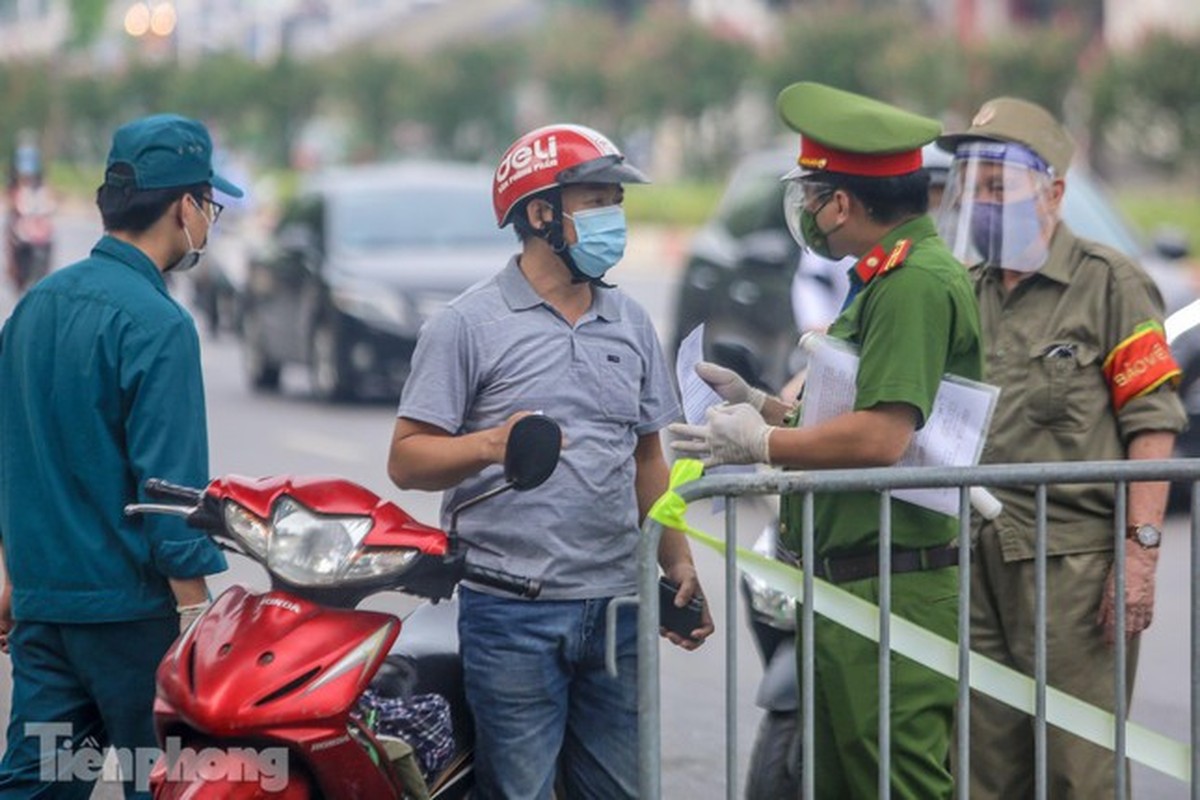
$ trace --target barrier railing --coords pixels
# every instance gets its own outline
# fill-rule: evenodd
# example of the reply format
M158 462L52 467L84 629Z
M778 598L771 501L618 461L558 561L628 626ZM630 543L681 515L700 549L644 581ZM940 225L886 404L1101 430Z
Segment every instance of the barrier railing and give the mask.
M1200 515L1200 459L1165 460L992 465L969 468L895 468L718 475L675 484L647 519L639 547L639 674L640 798L651 800L661 798L658 571L656 554L664 522L687 528L682 518L688 501L725 496L725 543L736 544L738 497L796 493L804 496L801 564L813 564L813 494L870 489L890 500L892 490L914 488L959 488L959 548L968 553L971 542L969 487L1034 487L1036 500L1035 665L1033 680L970 651L970 601L971 559L960 559L957 644L891 614L891 503L880 502L880 600L877 608L814 577L687 529L690 535L725 553L726 734L726 798L737 796L737 643L739 570L754 571L800 599L802 762L814 764L813 619L815 612L879 642L879 798L890 797L890 654L896 651L958 681L958 723L955 747L959 774L968 775L970 731L968 722L972 687L1033 715L1035 722L1035 789L1038 800L1047 794L1047 726L1052 723L1114 751L1116 798L1127 798L1126 757L1137 760L1187 783L1192 800L1200 800L1200 750L1146 730L1126 719L1125 554L1127 485L1132 482L1168 481L1192 483L1190 589L1190 742L1200 742L1200 547L1196 544ZM1047 687L1046 604L1046 492L1051 484L1114 483L1117 500L1113 522L1116 610L1114 712L1108 713ZM814 798L813 769L802 769L802 797ZM968 798L967 780L960 780L955 792L961 800Z

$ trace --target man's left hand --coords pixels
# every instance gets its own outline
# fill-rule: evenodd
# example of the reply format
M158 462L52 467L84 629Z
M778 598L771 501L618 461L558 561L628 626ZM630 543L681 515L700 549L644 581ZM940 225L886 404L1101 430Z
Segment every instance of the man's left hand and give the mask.
M769 463L769 438L773 428L765 423L758 411L748 404L714 406L707 411L707 425L672 424L667 428L674 437L670 446L678 455L700 459L706 468L724 464L744 464Z
M694 597L704 599L694 564L682 561L664 570L665 577L679 587L675 600L676 607L683 607ZM707 602L705 602L702 610L700 627L692 631L692 637L681 636L664 628L660 628L660 634L676 645L686 650L695 650L703 644L705 639L714 632L715 626Z
M1125 541L1126 568L1126 627L1125 632L1127 640L1147 629L1152 622L1155 590L1155 575L1159 550L1146 548L1131 540ZM1102 628L1106 643L1112 646L1115 642L1116 628L1115 577L1115 563L1107 578L1096 623Z

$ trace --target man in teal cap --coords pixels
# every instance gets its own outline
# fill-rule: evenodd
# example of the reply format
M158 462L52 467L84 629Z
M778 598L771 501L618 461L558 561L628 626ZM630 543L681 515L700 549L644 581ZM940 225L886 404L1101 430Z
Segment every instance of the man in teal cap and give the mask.
M155 741L152 720L155 668L171 643L208 603L205 576L225 569L225 557L204 534L166 516L124 517L125 504L147 500L143 486L150 477L198 487L208 483L207 434L198 336L192 318L168 293L162 274L192 267L201 256L220 211L212 190L239 197L242 191L212 172L210 135L199 122L174 115L159 115L133 121L116 131L97 201L106 232L86 259L50 275L27 292L0 333L0 535L7 572L0 598L0 645L12 655L13 691L6 752L0 766L0 798L87 798L99 773L97 758L111 744L136 774L124 774L126 797L145 797Z
M939 123L864 97L813 83L796 83L779 94L778 111L787 125L802 135L798 167L786 175L785 212L793 234L813 252L828 257L856 256L849 295L828 334L856 345L860 356L853 410L814 426L796 427L794 408L705 363L697 370L730 404L712 409L704 426L672 425L676 452L702 458L706 464L766 463L799 469L878 467L896 464L928 417L940 382L946 372L979 380L982 364L978 310L967 274L939 238L927 213L929 176L922 168L921 148L940 133ZM875 798L878 794L878 648L872 641L819 617L815 626L815 786L820 799ZM891 797L908 800L951 797L953 785L947 762L956 695L954 683L904 658L893 655L891 678ZM892 498L892 611L947 638L955 638L958 577L955 518ZM815 497L815 575L873 603L879 602L879 498L873 491L822 494ZM784 496L780 524L781 542L795 552L801 551L801 498Z

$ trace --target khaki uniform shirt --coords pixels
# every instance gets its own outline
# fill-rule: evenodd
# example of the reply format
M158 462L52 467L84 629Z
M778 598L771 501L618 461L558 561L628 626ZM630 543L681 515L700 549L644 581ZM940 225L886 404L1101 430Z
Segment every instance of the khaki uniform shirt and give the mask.
M1149 431L1182 431L1187 420L1181 403L1169 383L1127 401L1117 412L1104 370L1106 359L1147 321L1162 323L1163 304L1156 286L1136 264L1116 250L1076 236L1061 222L1051 242L1047 263L1039 272L1023 281L1006 295L998 268L972 268L986 346L985 381L1002 388L981 463L1015 463L1125 459L1127 442L1138 433ZM1110 484L1049 485L1046 518L1052 530L1047 549L1051 555L1111 550L1113 543L1114 486ZM1006 561L1035 557L1035 494L1029 490L996 488L995 493L1005 507L996 524Z

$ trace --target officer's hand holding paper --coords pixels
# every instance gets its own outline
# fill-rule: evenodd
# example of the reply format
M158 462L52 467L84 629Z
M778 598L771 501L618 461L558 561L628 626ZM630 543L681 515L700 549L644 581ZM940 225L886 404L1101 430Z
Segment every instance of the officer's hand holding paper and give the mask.
M675 423L668 428L674 438L671 444L673 450L683 456L699 458L708 468L723 464L751 464L765 461L765 433L763 437L763 459L750 458L759 452L753 442L754 433L743 433L741 426L749 426L744 417L738 417L737 421L723 417L719 439L713 439L709 414L720 408L731 408L728 403L750 403L748 407L760 427L767 427L754 408L761 408L767 393L752 387L734 371L703 360L704 325L700 324L681 343L676 359L676 376L680 389L686 424ZM714 452L715 444L719 453Z
M734 405L720 405L709 408L706 415L707 425L672 424L669 429L677 438L672 444L673 449L680 454L701 460L705 467L732 464L746 464L769 463L768 439L773 428L765 423L757 410L747 402Z
M749 385L742 377L732 370L707 361L701 361L695 365L694 372L726 402L732 404L747 403L760 412L766 399L766 392Z

